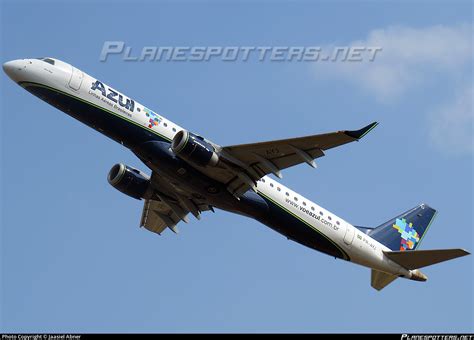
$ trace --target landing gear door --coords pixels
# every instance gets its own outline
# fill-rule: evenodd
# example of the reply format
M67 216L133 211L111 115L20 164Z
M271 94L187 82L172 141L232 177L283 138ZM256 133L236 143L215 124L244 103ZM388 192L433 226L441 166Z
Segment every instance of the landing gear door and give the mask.
M355 234L355 228L349 225L346 225L346 232L344 237L344 241L347 245L351 245L353 241Z
M83 81L84 76L83 72L74 67L72 67L72 70L71 77L68 84L70 88L76 91L79 90Z

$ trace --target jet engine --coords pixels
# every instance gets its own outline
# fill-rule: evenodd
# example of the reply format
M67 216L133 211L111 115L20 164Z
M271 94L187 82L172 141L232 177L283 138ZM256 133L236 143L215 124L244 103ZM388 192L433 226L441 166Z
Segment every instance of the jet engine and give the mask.
M174 137L171 144L172 151L180 158L191 163L201 166L216 166L219 160L219 157L215 150L214 146L202 137L194 134L185 130L180 130Z
M121 192L131 197L138 199L143 199L150 185L150 180L149 176L139 170L123 164L119 163L114 165L110 170L108 174L108 182L115 188Z

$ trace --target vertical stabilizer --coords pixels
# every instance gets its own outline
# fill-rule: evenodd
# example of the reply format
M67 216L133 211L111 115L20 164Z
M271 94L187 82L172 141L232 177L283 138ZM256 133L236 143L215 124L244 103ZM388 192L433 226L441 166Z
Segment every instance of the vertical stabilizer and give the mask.
M418 247L429 228L436 215L436 210L425 204L420 205L407 211L396 217L391 219L385 223L374 229L367 231L368 235L386 246L393 251L399 251L414 250Z

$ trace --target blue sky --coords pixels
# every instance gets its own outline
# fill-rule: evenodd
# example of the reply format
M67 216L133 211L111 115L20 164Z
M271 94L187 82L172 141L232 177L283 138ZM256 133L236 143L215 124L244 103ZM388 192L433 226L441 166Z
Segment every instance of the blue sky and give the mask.
M423 201L440 211L423 243L422 249L461 247L473 251L473 208L472 3L466 1L408 2L269 2L86 2L47 2L1 1L1 62L19 58L52 56L69 62L185 127L223 145L278 139L360 127L376 119L381 124L362 141L327 152L316 170L303 165L284 171L283 183L354 224L375 226ZM457 332L474 332L472 256L426 268L428 283L398 280L379 293L370 287L370 270L332 258L292 242L255 221L218 210L180 227L180 234L164 233L161 237L138 228L142 204L117 192L105 180L112 164L122 162L147 170L131 152L27 93L3 74L1 78L1 194L1 330L9 332ZM116 56L99 63L101 47L108 40L121 40L139 49L144 46L330 46L378 44L385 49L373 64L270 62L125 62Z

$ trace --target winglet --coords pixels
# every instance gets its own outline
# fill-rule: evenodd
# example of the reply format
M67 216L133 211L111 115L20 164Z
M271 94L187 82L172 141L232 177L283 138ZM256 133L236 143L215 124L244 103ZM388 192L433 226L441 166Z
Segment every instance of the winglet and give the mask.
M365 136L368 133L378 125L378 122L374 122L359 130L348 131L344 131L345 134L353 138L358 140Z

